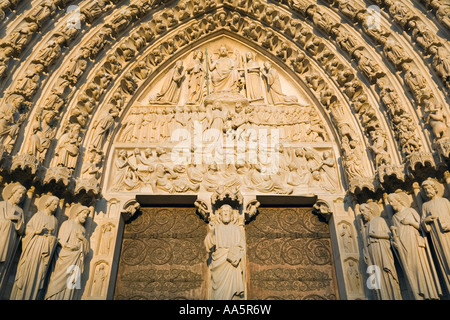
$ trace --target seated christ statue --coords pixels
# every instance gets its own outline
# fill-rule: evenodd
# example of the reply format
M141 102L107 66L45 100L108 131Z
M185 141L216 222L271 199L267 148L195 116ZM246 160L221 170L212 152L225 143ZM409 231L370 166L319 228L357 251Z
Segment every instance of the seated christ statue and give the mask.
M209 68L211 72L211 77L212 91L214 92L227 91L238 92L238 82L239 78L235 60L229 57L228 56L228 51L225 46L221 46L219 50L219 58L213 61L211 58Z

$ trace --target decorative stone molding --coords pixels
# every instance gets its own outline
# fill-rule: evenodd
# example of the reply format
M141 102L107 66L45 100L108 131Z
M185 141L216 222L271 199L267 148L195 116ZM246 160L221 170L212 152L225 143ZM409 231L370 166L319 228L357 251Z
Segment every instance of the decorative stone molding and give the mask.
M382 228L402 212L388 193L400 195L410 213L427 207L426 183L421 186L418 182L433 180L440 199L450 179L447 170L450 156L449 131L449 44L447 40L450 7L442 0L420 0L423 6L404 1L376 0L374 7L361 0L294 1L204 0L159 1L131 0L84 1L79 3L79 20L74 22L67 11L72 1L38 1L30 7L23 2L10 0L0 3L0 25L5 35L0 42L0 189L20 183L28 188L26 200L19 206L28 221L52 194L60 198L54 213L60 227L70 212L68 203L78 203L96 208L86 224L86 241L92 234L91 253L86 259L83 300L112 298L123 224L139 217L140 205L134 196L139 192L148 197L184 197L194 201L198 216L210 226L217 224L219 212L224 205L230 206L241 231L254 222L262 209L258 196L278 197L277 204L291 205L303 197L318 199L312 210L329 223L333 252L342 297L349 299L384 298L365 291L367 246L369 221L361 216L371 211ZM282 170L269 177L256 173L247 175L245 166L212 168L175 166L166 156L175 149L169 138L172 129L185 127L219 107L227 111L223 122L232 129L248 126L279 129L286 136L277 150L281 154ZM223 85L217 80L213 65L221 54L220 41L228 42L228 55L238 62L238 82ZM281 91L269 80L282 78ZM397 234L387 246L401 242ZM173 127L164 121L173 116ZM209 174L213 183L202 183ZM234 110L242 108L247 118ZM268 276L269 272L259 272L258 277ZM409 267L403 258L401 268ZM215 129L227 127L214 123ZM227 93L217 93L225 86Z
M324 200L319 199L314 205L313 208L315 213L320 214L318 215L322 216L328 223L333 213L331 208L328 202Z
M123 206L121 211L121 215L126 223L128 221L138 212L139 208L140 210L140 205L137 201L132 199L125 202Z

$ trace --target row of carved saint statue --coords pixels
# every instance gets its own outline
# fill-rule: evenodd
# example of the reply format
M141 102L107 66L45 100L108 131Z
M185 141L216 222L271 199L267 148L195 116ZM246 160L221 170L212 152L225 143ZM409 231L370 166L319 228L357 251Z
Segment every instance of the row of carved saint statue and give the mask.
M373 293L375 299L386 300L412 299L416 300L431 299L439 299L446 295L450 292L450 202L442 196L441 185L434 180L429 179L422 182L422 191L428 200L421 205L421 216L411 205L410 197L402 191L389 194L386 199L395 212L391 220L390 229L387 222L381 215L381 210L377 202L369 202L360 205L360 210L362 222L360 231L364 247L363 251L364 259L368 267L375 272L368 280L368 285ZM401 273L404 277L409 297L402 297L399 274ZM402 270L396 270L395 259L399 262Z
M25 226L24 213L19 206L25 197L26 189L19 183L11 183L5 187L2 194L4 201L0 202L0 288L5 286L14 256L20 243L22 248L14 282L10 296L10 300L34 300L38 299L55 300L72 300L79 285L80 277L83 270L85 256L88 252L89 246L85 233L84 223L90 212L90 208L77 204L72 206L69 213L69 219L63 222L58 231L58 222L55 213L59 205L59 198L51 195L43 195L38 202L38 209Z
M205 67L204 55L203 51L197 50L193 53L192 63L186 68L182 60L178 60L167 74L165 78L160 92L150 98L150 103L179 104L183 83L186 78L187 73L189 77L188 82L187 104L200 104L210 89L212 93L217 92L229 91L238 93L241 92L252 102L264 102L266 100L269 105L290 102L297 102L296 96L289 96L283 93L279 74L269 61L265 61L262 68L255 59L255 53L247 52L244 59L236 49L231 55L227 46L221 45L216 54L218 58L209 57ZM264 78L264 85L262 81Z

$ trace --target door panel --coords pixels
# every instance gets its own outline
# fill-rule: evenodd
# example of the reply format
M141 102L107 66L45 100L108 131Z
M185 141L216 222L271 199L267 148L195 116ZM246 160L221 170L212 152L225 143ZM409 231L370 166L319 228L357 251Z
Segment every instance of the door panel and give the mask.
M141 208L142 214L133 221L125 226L123 241L116 284L115 299L156 299L160 300L169 299L205 299L205 295L206 253L203 242L206 235L206 224L195 214L195 208Z
M262 300L267 299L287 299L291 300L314 299L336 299L337 293L329 230L327 223L320 220L318 216L312 213L312 208L259 208L259 213L254 221L249 222L246 227L247 247L248 285L248 299Z

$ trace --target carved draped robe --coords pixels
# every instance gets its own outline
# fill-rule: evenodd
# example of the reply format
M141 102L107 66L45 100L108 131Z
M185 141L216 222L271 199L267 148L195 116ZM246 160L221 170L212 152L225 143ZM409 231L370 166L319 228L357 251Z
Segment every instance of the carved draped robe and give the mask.
M443 276L447 289L450 290L450 202L444 198L437 198L424 203L422 207L423 212L422 215L422 220L429 216L435 216L438 218L429 224L422 222L422 225L426 232L430 233L431 238L433 245Z
M11 295L11 300L32 300L36 299L43 289L45 278L54 250L56 242L56 231L58 223L56 217L43 211L39 211L32 217L26 226L26 234L22 241L22 253L18 264L15 282L13 288ZM43 227L49 230L44 234L40 234Z
M77 156L78 156L80 152L79 143L78 137L75 137L70 131L61 136L60 140L60 144L58 145L57 150L58 155L57 160L58 160L57 165L65 167L69 169L75 169L77 160Z
M400 260L415 299L438 299L442 294L432 261L429 260L427 252L427 240L419 232L416 228L410 225L403 224L401 221L404 219L413 221L419 224L420 218L417 212L411 208L406 208L392 216L392 224L397 228L398 238L398 247L397 252L399 252Z
M212 288L211 295L211 299L216 300L230 300L236 297L243 297L245 289L244 282L244 264L242 260L244 256L245 241L240 227L234 224L230 223L228 224L220 224L216 225L213 231L208 232L204 242L207 249L211 254L211 260L210 264ZM237 253L241 260L239 262L237 266L232 265L230 261L227 260L230 250Z
M11 261L18 245L20 235L23 231L24 227L24 219L23 212L21 208L6 201L2 201L0 204L0 285ZM11 217L17 217L17 222L10 220Z
M163 86L161 90L157 95L156 100L164 102L174 104L178 103L180 97L181 91L181 84L184 77L184 71L180 71L179 67L173 67L169 72L164 82Z
M198 60L196 60L194 65L190 69L191 74L189 79L188 88L187 103L194 104L200 102L203 97L204 77L204 72L202 62Z
M237 91L238 77L238 72L235 67L235 63L233 59L227 57L223 57L216 60L211 68L213 69L211 73L211 80L213 88L213 92L228 91Z
M382 217L375 217L367 224L367 252L370 263L378 267L380 271L378 282L380 287L379 290L375 290L378 300L400 300L402 299L400 290L392 252L389 240L376 238L372 235L382 235L387 236L390 232L390 231L386 222Z
M264 97L263 96L260 83L260 68L257 62L255 61L250 61L247 66L247 75L246 84L248 99L251 100L256 100L261 99Z
M55 254L51 268L51 274L45 300L72 300L75 293L76 285L76 281L80 281L80 277L84 266L84 258L88 251L88 244L85 235L85 228L73 219L63 222L61 226L58 235L58 246L56 247ZM78 250L73 250L67 247L67 244L71 246L79 246Z
M268 71L266 77L267 91L267 95L268 103L271 104L275 104L286 101L286 96L282 91L281 82L278 73L275 68L271 67Z

